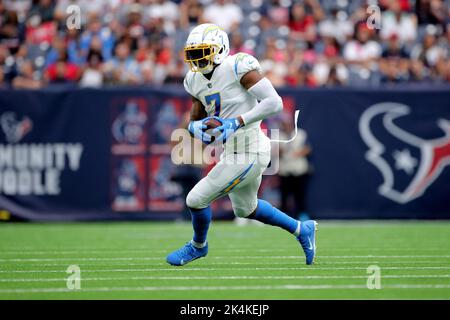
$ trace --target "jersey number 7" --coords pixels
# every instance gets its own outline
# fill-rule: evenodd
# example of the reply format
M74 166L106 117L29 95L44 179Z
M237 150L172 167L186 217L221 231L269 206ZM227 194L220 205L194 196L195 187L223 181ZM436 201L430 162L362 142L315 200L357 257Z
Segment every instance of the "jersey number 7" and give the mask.
M208 106L209 106L212 104L214 104L215 110L214 116L219 116L221 107L221 103L220 92L219 94L218 92L207 96L205 96L205 100Z

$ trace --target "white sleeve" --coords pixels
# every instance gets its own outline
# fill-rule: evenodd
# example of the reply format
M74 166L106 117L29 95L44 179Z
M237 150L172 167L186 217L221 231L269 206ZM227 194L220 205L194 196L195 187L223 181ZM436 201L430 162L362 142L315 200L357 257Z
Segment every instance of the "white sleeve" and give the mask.
M243 121L245 125L258 121L262 120L268 117L276 114L282 111L283 107L282 99L281 98L276 91L269 80L267 78L263 78L250 88L248 90L249 93L256 98L259 102L255 107L245 113L241 115Z
M237 80L240 81L243 76L247 73L253 70L254 70L258 71L261 75L262 71L262 70L260 65L257 59L251 55L244 53L239 53L235 55L234 66L234 73Z

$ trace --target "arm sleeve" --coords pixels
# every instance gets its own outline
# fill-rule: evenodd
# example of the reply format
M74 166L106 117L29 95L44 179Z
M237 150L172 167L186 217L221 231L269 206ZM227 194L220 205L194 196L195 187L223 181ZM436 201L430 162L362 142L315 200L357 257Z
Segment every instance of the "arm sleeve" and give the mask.
M255 107L243 114L241 116L245 125L258 121L262 120L268 117L276 114L282 111L283 107L282 99L281 98L276 91L269 80L267 78L263 78L250 88L248 90L249 93L256 98L259 102Z

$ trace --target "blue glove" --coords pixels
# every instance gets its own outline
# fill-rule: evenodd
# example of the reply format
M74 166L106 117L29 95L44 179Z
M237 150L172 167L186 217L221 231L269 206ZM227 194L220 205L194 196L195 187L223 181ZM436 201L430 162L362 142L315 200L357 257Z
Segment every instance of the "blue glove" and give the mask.
M194 121L190 121L189 125L188 126L188 131L195 137L199 139L204 143L206 144L210 144L211 142L211 135L206 133L204 130L208 127L203 122L209 118L205 118L205 119Z
M214 140L218 141L222 140L224 144L226 142L228 137L230 136L237 130L242 126L237 118L228 119L220 118L216 116L212 117L222 123L222 125L212 130L212 134L214 134L218 132L222 133Z

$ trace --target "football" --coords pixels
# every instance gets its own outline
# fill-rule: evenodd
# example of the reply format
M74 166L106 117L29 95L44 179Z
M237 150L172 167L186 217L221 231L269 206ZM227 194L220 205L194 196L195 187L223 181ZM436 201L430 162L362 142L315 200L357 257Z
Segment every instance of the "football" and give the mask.
M215 119L209 119L205 121L206 126L207 126L205 130L213 129L222 125L222 124L219 120Z

